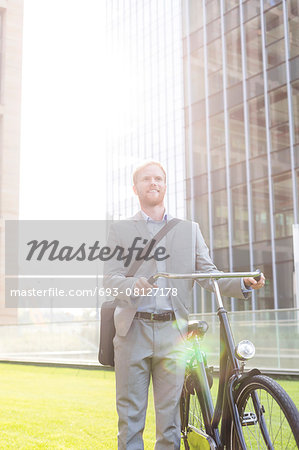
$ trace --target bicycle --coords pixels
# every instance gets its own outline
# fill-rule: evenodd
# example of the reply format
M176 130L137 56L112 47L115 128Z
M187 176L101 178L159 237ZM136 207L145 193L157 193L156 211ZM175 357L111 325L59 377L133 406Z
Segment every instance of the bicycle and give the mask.
M212 384L212 372L208 366L205 354L200 347L200 343L208 329L208 324L203 321L193 321L188 324L188 340L189 346L185 377L180 403L181 413L181 431L185 450L198 449L229 449L233 450L250 448L285 449L299 448L299 413L294 403L284 390L277 382L266 376L262 375L259 369L253 369L248 372L244 371L245 361L252 358L255 352L254 346L249 340L241 341L236 347L227 316L227 312L224 308L217 280L223 278L260 277L260 271L255 272L174 274L160 273L154 274L153 279L160 277L175 279L211 279L213 284L217 303L217 312L220 322L220 351L219 384L215 409L213 403L210 389Z

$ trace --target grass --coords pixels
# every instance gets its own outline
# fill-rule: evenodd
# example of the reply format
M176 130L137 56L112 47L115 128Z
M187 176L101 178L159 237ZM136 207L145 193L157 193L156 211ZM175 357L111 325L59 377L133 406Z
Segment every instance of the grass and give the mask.
M115 406L115 392L114 373L110 371L98 370L90 370L9 364L0 364L0 449L7 449L94 449L116 449L117 416ZM152 392L150 392L149 405L144 436L145 449L154 449L155 426ZM299 381L281 381L280 383L288 392L299 408Z

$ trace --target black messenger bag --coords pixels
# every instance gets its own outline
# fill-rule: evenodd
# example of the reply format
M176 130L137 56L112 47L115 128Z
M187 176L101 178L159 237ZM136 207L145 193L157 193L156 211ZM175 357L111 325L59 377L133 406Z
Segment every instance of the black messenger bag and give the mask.
M100 364L114 367L114 352L113 339L116 333L114 321L114 314L117 303L117 299L113 300L102 303L100 318L100 343L99 347L98 360ZM144 248L141 254L141 257L145 255L150 245L154 242L153 248L157 245L160 240L181 220L176 218L169 221L147 244ZM140 259L134 261L129 268L126 277L133 277L145 259Z

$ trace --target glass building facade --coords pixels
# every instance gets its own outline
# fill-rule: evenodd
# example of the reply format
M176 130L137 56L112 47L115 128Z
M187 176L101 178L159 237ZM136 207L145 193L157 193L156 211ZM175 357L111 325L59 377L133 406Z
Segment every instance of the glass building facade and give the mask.
M173 215L198 221L216 265L224 271L237 271L260 268L268 279L265 288L253 294L252 299L246 303L233 299L227 299L228 305L232 310L287 308L294 307L294 273L292 225L298 222L299 150L299 0L108 0L106 4L107 18L107 47L109 51L113 89L110 93L111 103L111 128L107 130L107 172L108 188L107 204L108 218L116 219L131 216L138 208L137 200L132 194L131 176L134 165L143 159L152 158L160 160L166 167L168 174L167 208ZM209 292L198 289L195 295L195 310L208 312L215 309Z
M292 225L298 221L299 153L299 0L183 0L183 37L187 197L187 216L199 222L211 252L212 258L220 269L227 271L237 271L260 268L268 278L265 288L255 293L251 301L245 303L230 299L232 309L250 309L287 308L294 307L294 278ZM209 311L213 305L208 294L198 292L198 310Z
M107 175L108 187L107 204L108 218L117 219L131 216L139 210L137 199L132 193L132 174L134 166L146 159L160 160L167 170L168 178L167 207L171 214L185 218L185 174L183 88L182 42L182 16L180 0L108 0L106 4L107 20L107 47L109 52L111 77L113 77L112 90L109 94L111 101L111 117L109 121L111 125L107 131Z

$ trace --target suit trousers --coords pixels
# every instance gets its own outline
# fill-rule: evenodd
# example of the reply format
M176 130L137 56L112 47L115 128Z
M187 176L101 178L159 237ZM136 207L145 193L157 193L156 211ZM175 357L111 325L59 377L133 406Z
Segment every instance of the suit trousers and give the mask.
M184 381L185 363L184 341L175 321L160 322L143 319L134 319L126 336L116 335L114 339L116 387L116 400L118 416L118 450L140 450L144 449L143 436L148 399L148 390L151 376L152 378L156 419L156 439L155 450L178 450L180 446L180 397Z

